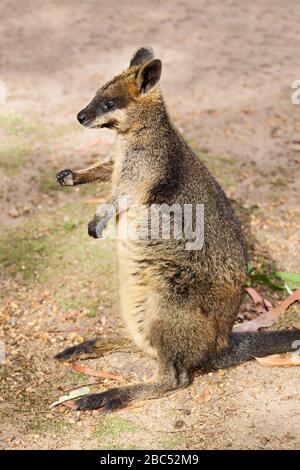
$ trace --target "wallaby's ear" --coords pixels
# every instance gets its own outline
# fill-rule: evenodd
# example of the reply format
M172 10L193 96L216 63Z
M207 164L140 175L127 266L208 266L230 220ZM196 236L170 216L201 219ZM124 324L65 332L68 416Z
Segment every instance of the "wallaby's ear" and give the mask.
M141 94L142 93L146 93L154 87L158 82L160 78L161 74L162 64L159 59L154 59L142 66L138 73L137 78L137 83Z
M130 62L130 67L133 66L141 65L153 59L154 59L154 52L151 46L144 46L140 48L134 53L132 58Z

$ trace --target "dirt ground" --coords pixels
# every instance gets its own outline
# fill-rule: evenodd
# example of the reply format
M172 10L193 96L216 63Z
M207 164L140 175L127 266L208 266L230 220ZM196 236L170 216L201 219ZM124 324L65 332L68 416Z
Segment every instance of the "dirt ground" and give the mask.
M233 369L196 377L193 385L172 395L103 418L99 412L75 412L62 406L50 411L48 406L65 392L87 384L93 391L151 377L153 362L142 354L114 354L86 362L96 370L121 375L120 381L95 379L54 362L53 355L64 348L96 335L106 335L109 330L123 331L118 311L114 242L89 239L86 226L96 208L96 199L105 198L109 185L65 189L57 186L54 174L64 168L82 168L106 155L114 138L112 131L83 129L76 121L76 114L89 102L97 88L128 65L131 54L140 45L151 44L163 62L162 88L171 114L185 137L221 183L232 201L247 233L251 263L260 268L299 272L300 211L299 206L300 169L300 107L291 103L291 83L300 78L299 63L300 8L298 0L291 0L288 6L280 1L206 1L202 0L112 1L1 1L0 57L0 79L6 84L7 100L0 113L0 208L1 216L0 259L1 273L0 338L6 347L6 359L0 365L0 449L297 449L300 445L299 368L265 368L254 361ZM300 323L300 309L297 305L289 309L277 326ZM252 317L254 311L250 299L246 298L241 310L241 318ZM257 286L275 305L279 300L279 293Z

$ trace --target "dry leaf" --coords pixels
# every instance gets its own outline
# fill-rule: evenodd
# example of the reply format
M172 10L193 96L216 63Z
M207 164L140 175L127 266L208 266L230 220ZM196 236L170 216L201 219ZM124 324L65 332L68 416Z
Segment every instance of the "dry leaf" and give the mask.
M77 372L80 372L94 377L98 377L106 379L118 380L122 380L122 376L111 375L113 374L99 372L94 369L84 365L76 364L69 364L69 367L73 370Z
M244 290L249 294L253 301L255 305L256 309L258 313L263 313L273 308L271 303L266 299L261 296L255 289L251 287L248 287Z
M204 392L198 399L199 402L209 402L212 398L211 394L207 391L204 391Z
M256 360L262 365L266 367L281 367L300 366L300 357L299 355L294 353L294 354L290 355L290 354L283 357L279 354L272 355L264 357L255 357Z
M133 403L125 407L121 408L115 411L121 412L126 411L137 408L143 407L145 405L146 401L143 401L139 402Z
M75 401L73 400L68 400L64 402L63 401L62 405L72 409L75 409L76 407Z
M256 332L259 328L271 326L277 319L290 305L296 301L300 300L300 288L295 291L295 292L282 302L276 307L266 311L259 316L253 320L239 324L234 326L233 330L240 332Z
M81 387L81 388L70 391L68 395L61 396L58 400L52 403L49 407L50 409L65 402L69 401L73 401L74 398L77 398L86 395L90 393L90 388L88 387Z
M295 292L282 302L275 308L271 311L276 318L279 316L293 303L300 300L300 288L295 291Z

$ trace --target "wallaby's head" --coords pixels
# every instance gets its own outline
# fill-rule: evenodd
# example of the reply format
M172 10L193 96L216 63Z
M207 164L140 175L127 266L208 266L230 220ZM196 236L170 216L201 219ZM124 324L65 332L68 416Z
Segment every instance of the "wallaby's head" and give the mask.
M81 111L77 115L78 121L83 125L90 128L100 128L104 127L117 129L120 132L124 132L129 129L134 122L139 118L141 107L147 102L155 100L159 95L156 85L157 85L161 74L161 61L154 58L154 54L152 48L147 46L137 50L131 59L129 68L119 75L114 78L97 91L96 95L88 105Z

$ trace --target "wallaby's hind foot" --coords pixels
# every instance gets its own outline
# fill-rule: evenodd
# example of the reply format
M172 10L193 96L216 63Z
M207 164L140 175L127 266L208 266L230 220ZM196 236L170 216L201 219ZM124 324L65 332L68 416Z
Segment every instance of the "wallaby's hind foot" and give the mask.
M153 399L162 397L169 392L188 386L192 380L192 375L183 369L181 371L175 370L172 366L159 375L157 382L153 383L141 383L123 387L112 388L101 393L90 394L75 400L76 410L93 410L101 408L102 413L108 413L124 407L137 400Z
M96 357L92 355L96 353L96 347L97 339L93 340L88 340L83 342L79 344L65 349L54 356L58 360L63 361L76 360L80 358L84 359Z
M90 359L104 356L106 354L117 352L134 352L138 351L133 342L126 338L118 338L114 337L107 340L99 339L87 340L77 345L67 348L56 355L55 354L55 359L62 361L72 361L80 359Z
M105 414L115 411L126 406L136 399L157 398L162 395L161 391L159 395L158 394L154 384L137 384L132 386L112 388L100 393L90 394L75 400L75 410L95 410L101 408L101 412Z

